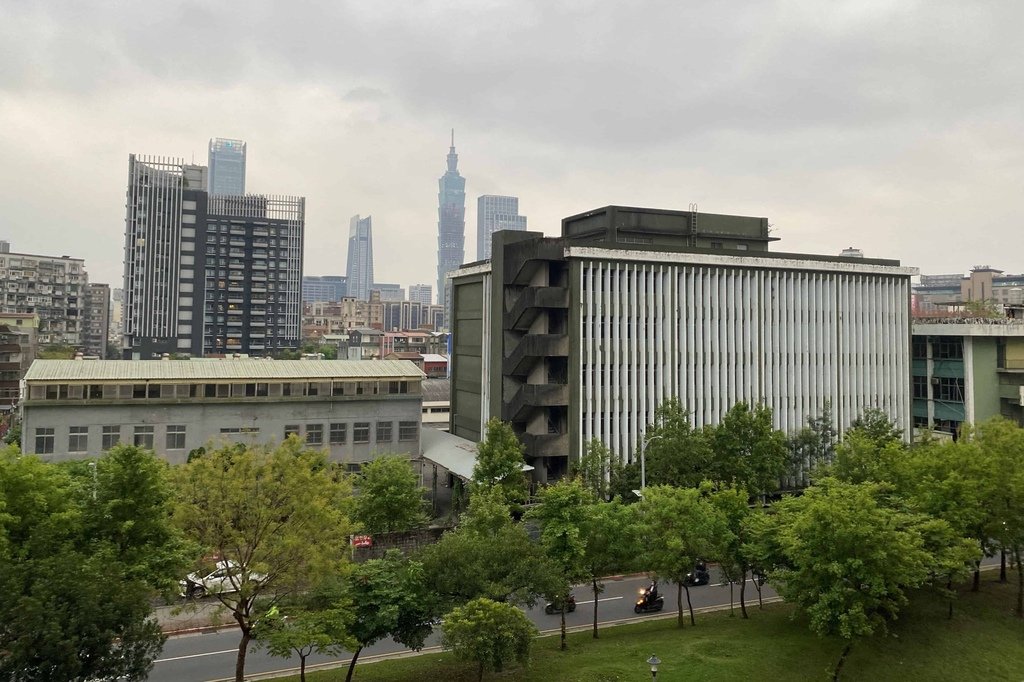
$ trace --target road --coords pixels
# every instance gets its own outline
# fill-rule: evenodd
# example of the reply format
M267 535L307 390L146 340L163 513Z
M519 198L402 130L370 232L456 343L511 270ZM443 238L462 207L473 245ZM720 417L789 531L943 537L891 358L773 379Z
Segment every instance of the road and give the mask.
M234 627L211 632L179 635L169 638L149 677L152 682L203 682L233 678L239 635ZM607 582L598 604L599 622L609 623L625 619L650 618L658 614L638 616L632 612L637 594L649 581L645 578L628 578ZM251 652L247 655L246 675L278 671L285 675L300 664L297 657L292 660L271 657L263 651ZM710 585L691 588L690 593L694 609L730 604L730 591L728 583L714 582ZM593 595L588 586L579 586L574 591L577 601L577 611L566 615L567 626L585 626L593 622ZM526 612L541 631L559 628L559 615L545 615L542 604ZM365 649L360 655L360 660L377 655L405 651L404 647L388 639ZM658 589L666 598L665 614L675 614L676 586L661 584ZM307 666L349 660L349 654L338 657L312 656L307 659ZM757 604L757 592L749 581L747 587L748 604ZM440 645L440 634L436 630L427 641L427 647ZM776 595L767 585L762 588L765 597ZM738 610L739 585L733 587Z

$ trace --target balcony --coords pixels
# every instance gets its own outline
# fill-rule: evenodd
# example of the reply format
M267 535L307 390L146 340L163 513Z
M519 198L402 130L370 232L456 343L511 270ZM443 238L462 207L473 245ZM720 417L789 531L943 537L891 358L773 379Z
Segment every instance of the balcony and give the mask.
M503 362L503 374L513 376L521 376L527 374L534 365L538 358L549 357L569 357L569 343L567 335L557 334L538 334L536 335L525 335L515 347L513 351Z
M525 287L519 294L517 299L505 316L505 328L526 331L543 309L567 309L569 305L568 289L564 287Z

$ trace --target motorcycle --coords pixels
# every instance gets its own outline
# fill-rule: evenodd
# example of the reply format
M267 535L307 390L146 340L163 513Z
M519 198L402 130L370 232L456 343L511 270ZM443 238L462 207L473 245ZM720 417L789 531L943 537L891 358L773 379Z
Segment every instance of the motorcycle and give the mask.
M705 585L709 584L710 580L710 572L708 571L706 561L698 560L695 565L694 570L688 573L684 582L689 587Z
M561 612L561 605L557 602L548 602L545 606L545 613L548 615L552 615ZM565 610L568 614L574 612L576 608L576 601L574 595L569 595L568 601L566 603Z
M664 606L664 597L655 592L652 599L652 589L649 588L641 590L640 595L635 604L634 608L634 612L638 614L643 613L647 613L661 611Z

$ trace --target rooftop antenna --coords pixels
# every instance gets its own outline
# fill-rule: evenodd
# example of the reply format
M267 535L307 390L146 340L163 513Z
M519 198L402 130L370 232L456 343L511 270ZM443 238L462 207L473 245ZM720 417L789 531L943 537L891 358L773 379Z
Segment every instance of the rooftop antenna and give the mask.
M452 128L451 131L451 146L454 147L454 128Z

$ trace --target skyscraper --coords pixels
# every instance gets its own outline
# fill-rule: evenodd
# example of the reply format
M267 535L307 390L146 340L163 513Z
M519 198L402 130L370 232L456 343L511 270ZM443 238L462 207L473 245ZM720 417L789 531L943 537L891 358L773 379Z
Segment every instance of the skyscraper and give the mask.
M450 150L447 156L447 170L439 181L438 263L438 288L437 292L438 304L446 306L446 289L445 284L447 274L461 266L464 259L465 225L465 178L461 177L457 169L458 158L454 144L454 130L452 130L452 140Z
M365 301L369 299L374 279L372 236L372 215L362 219L358 214L351 218L347 260L347 296Z
M415 284L410 286L408 292L408 301L418 302L424 305L430 305L432 302L432 286L428 284Z
M217 138L212 138L209 144L209 194L241 195L245 193L246 154L246 143L240 140Z
M477 260L485 260L491 257L491 235L495 232L501 230L514 230L523 231L527 229L527 217L518 215L518 198L513 196L482 195L478 198L477 215Z

